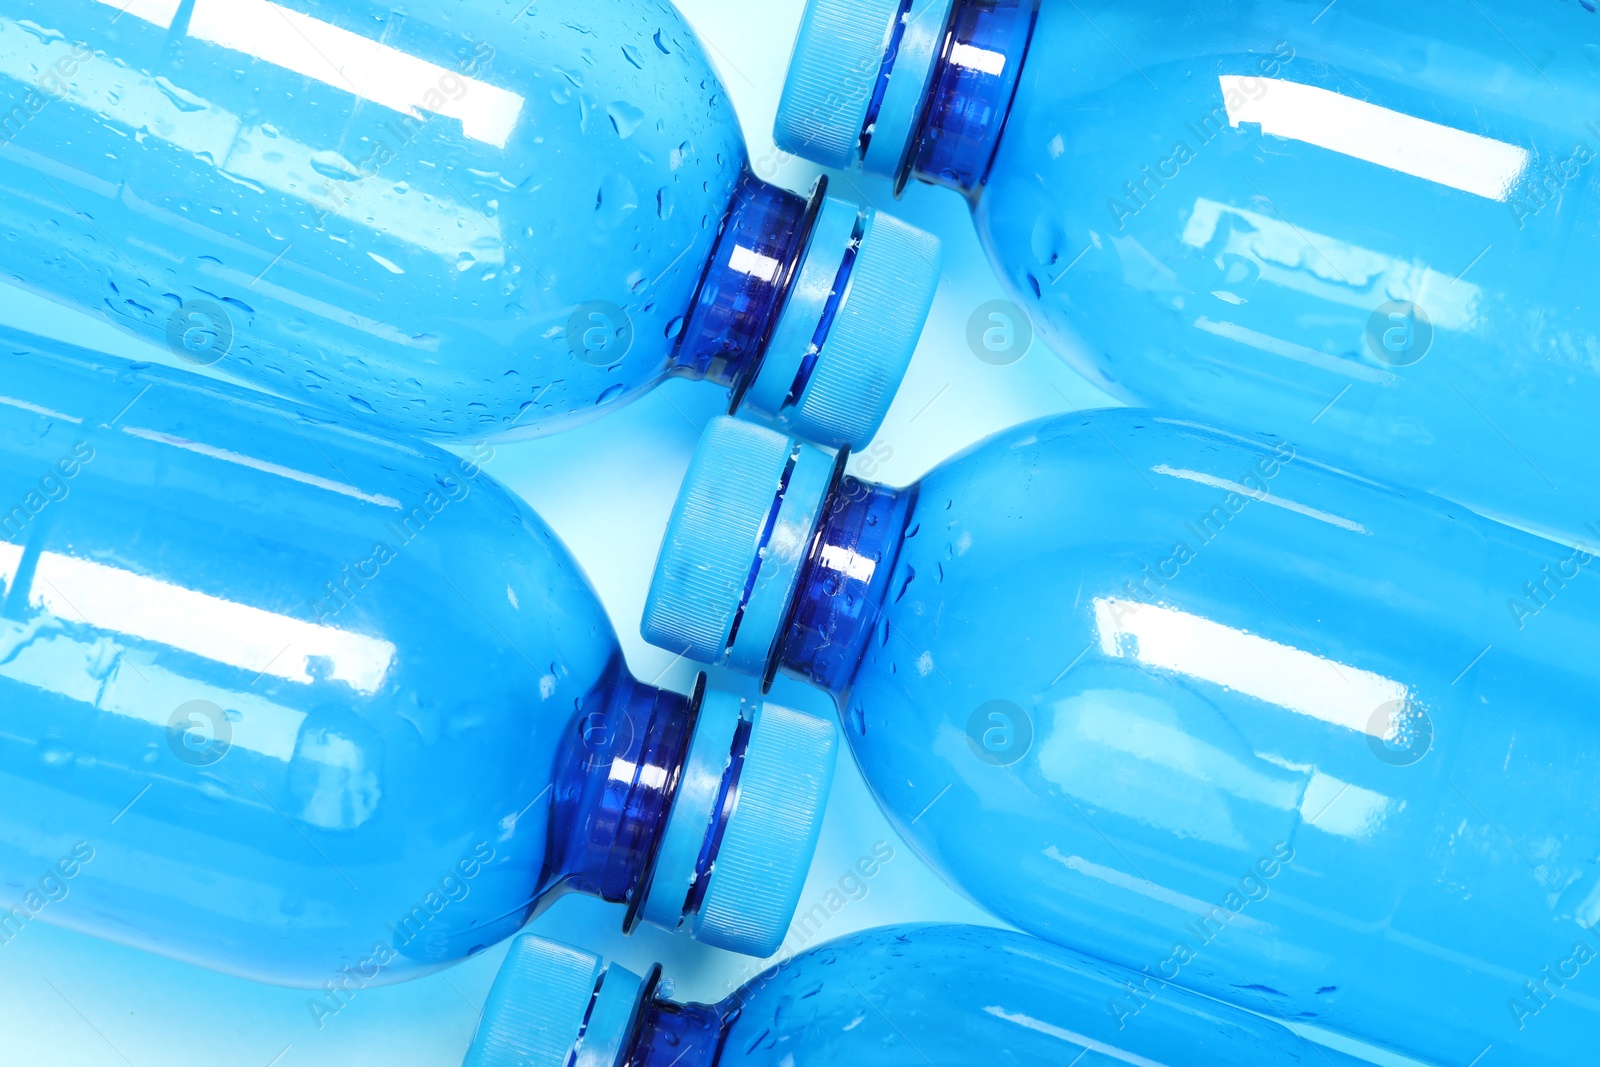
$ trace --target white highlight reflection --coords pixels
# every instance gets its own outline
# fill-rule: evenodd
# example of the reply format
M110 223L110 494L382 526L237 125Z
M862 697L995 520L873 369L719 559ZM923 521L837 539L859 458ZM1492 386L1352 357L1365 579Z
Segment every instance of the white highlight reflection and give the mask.
M950 61L961 67L980 71L986 74L997 77L1003 73L1007 57L1001 52L977 47L967 43L956 42L950 52Z
M403 511L400 501L386 495L366 493L352 486L296 470L239 453L157 431L136 427L124 427L122 432L130 436L169 446L272 475L362 501Z
M1093 1038L1020 1013L1010 1012L999 1006L986 1006L983 1010L988 1015L1083 1048L1111 1060L1137 1067L1166 1067L1166 1065L1137 1054L1120 1049Z
M447 198L403 193L381 175L364 175L350 161L253 124L174 85L164 77L153 77L105 62L85 62L64 88L64 99L126 129L154 137L210 163L226 177L255 188L265 187L416 247L455 260L463 249L470 248L479 263L504 263L504 249L497 221ZM0 18L0 75L33 87L39 71L55 65L61 47L43 42L11 19ZM346 179L328 178L329 170L350 175Z
M1136 877L1075 855L1064 855L1055 845L1049 845L1042 854L1074 872L1123 890L1130 891L1202 918L1215 911L1217 905L1157 884L1141 877ZM1239 913L1231 920L1231 924L1260 932L1271 930L1268 925L1247 914Z
M1358 522L1268 493L1264 493L1240 483L1199 472L1171 467L1165 464L1159 464L1151 469L1153 473L1199 484L1237 494L1254 501L1287 510L1348 531L1363 534L1371 533Z
M1492 200L1505 201L1530 162L1529 153L1524 148L1439 124L1316 87L1284 80L1222 75L1218 78L1231 125L1259 124L1264 134L1300 141Z
M26 401L0 395L0 405L26 411L52 419L66 422L76 425L81 425L83 419L63 413Z
M466 137L503 148L513 131L525 100L521 95L454 72L371 39L266 0L197 0L188 28L191 37L250 55L418 119L423 109L460 120Z
M875 571L876 563L873 559L857 553L846 546L834 545L824 545L821 554L821 562L827 569L843 574L852 579L865 583L870 582Z
M522 95L443 68L371 39L266 0L197 0L188 27L189 36L249 55L419 119L423 109L460 120L466 137L504 148L525 103ZM168 30L181 7L181 0L97 0L128 15Z
M1400 682L1178 610L1114 598L1096 598L1093 603L1101 653L1111 658L1133 658L1145 664L1223 686L1268 703L1360 733L1381 738L1388 724L1382 716L1374 723L1375 710L1392 701L1409 702L1410 691Z
M1199 329L1258 350L1349 378L1381 385L1395 384L1399 380L1397 375L1371 367L1356 361L1328 354L1230 322L1219 322L1201 314L1193 324Z
M28 594L28 606L65 620L167 646L252 673L308 684L314 682L313 662L324 665L328 678L346 683L363 694L374 694L382 685L398 651L391 642L289 617L185 588L103 564L46 551L39 556ZM20 546L0 542L0 577L4 578L9 599L23 551Z
M743 245L739 245L734 248L729 261L729 266L731 270L769 282L776 281L783 268L783 264L775 258L757 252Z
M1304 822L1324 832L1354 839L1369 838L1382 826L1392 806L1391 798L1387 796L1316 770L1308 783L1297 811Z

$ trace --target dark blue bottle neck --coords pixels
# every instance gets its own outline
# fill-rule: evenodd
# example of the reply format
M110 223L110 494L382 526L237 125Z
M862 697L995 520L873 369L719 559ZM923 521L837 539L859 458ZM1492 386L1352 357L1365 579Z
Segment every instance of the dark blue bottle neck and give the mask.
M550 845L542 886L561 886L629 906L630 928L649 888L649 876L665 829L687 755L703 688L703 675L691 698L637 682L618 657L604 678L576 707L571 731L558 762L552 795Z
M728 1030L737 1013L726 1014L720 1006L697 1004L683 1004L652 998L648 994L627 1052L621 1062L624 1067L714 1067L719 1059Z
M822 199L822 182L809 200L759 180L747 166L737 183L718 238L676 342L671 374L713 381L740 394L753 381L796 274Z
M957 0L935 65L926 106L910 152L907 173L897 180L902 187L908 177L954 188L970 198L976 196L986 182L1013 104L1038 12L1039 0Z
M842 705L869 639L889 625L882 612L892 592L893 575L903 540L916 532L909 528L917 496L916 486L895 490L846 475L837 478L825 499L810 552L800 574L778 650L768 671L780 670L831 692Z

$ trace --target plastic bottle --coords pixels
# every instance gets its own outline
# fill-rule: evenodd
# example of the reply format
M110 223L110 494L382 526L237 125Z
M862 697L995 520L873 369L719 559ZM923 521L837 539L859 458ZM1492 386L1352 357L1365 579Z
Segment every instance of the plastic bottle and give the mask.
M901 490L843 477L834 458L762 428L722 418L709 429L687 477L659 558L642 630L657 645L770 679L779 671L832 692L863 774L893 823L945 878L1008 923L1141 972L1148 990L1168 982L1441 1063L1469 1063L1489 1046L1519 1065L1572 1064L1600 1027L1600 729L1591 710L1600 694L1600 587L1596 557L1492 523L1424 494L1395 492L1310 461L1292 442L1263 443L1128 409L1039 420L991 438ZM1107 1007L1125 1020L1144 1010L1139 992Z
M969 198L984 246L1033 326L1094 381L1122 397L1251 432L1271 432L1389 480L1443 495L1488 516L1593 547L1586 523L1600 519L1600 491L1589 467L1600 388L1600 313L1587 285L1600 230L1600 92L1590 45L1600 28L1593 4L1484 0L1466 8L1433 0L1398 5L1380 0L1183 1L1154 8L1105 0L1065 3L1007 0L811 0L776 129L780 146L828 164L953 187ZM978 309L972 337L1023 329L1015 309Z
M184 373L142 366L5 334L0 357L0 804L0 943L41 920L253 979L339 991L415 977L504 939L563 892L583 892L628 905L627 926L642 918L728 948L766 956L782 939L813 851L837 744L831 723L698 688L690 698L633 680L600 605L572 558L538 517L472 464L426 445L396 444L318 421L278 402Z
M733 408L829 445L866 441L882 418L910 357L936 282L937 241L817 188L808 199L763 183L751 173L735 116L697 41L670 4L653 0L539 0L538 4L324 0L5 1L0 7L0 240L11 279L268 389L432 437L544 434L611 409L672 374L707 379L731 391Z
M786 959L715 1005L673 1002L656 966L645 978L579 949L524 934L514 943L495 981L464 1067L706 1067L807 1067L867 1063L896 1067L990 1064L1034 1067L1041 1064L1109 1065L1342 1065L1355 1061L1315 1046L1282 1026L1178 990L1169 990L1140 1023L1120 1030L1102 1013L1102 1001L1117 996L1133 976L1035 939L999 929L948 925L907 925L878 928L844 937Z

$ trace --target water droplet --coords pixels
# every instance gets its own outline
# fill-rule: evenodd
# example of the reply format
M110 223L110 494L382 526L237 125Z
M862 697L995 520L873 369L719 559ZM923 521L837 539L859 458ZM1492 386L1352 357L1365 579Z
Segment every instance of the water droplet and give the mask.
M621 49L625 58L630 64L639 69L643 69L642 57L637 48L631 45L623 45Z
M915 578L915 570L908 564L905 569L905 575L901 585L894 598L896 602L902 599Z
M638 196L632 184L622 173L613 173L604 179L597 193L595 208L599 224L609 229L621 224L627 216L638 208Z
M405 273L402 268L390 260L374 252L368 251L367 253L368 257L393 274L399 275Z
M604 405L614 400L624 392L626 388L625 384L619 382L607 387L599 396L596 402L597 406Z
M156 86L163 96L167 98L178 110L189 113L205 110L209 107L207 101L173 85L166 77L162 76L155 79Z
M645 113L628 102L619 100L607 105L606 111L618 136L623 139L630 138L645 117Z
M672 54L662 39L662 31L658 30L653 36L653 40L655 45L662 54L668 55Z
M311 155L309 161L313 169L324 176L334 180L347 181L360 180L361 174L355 166L336 152L322 151Z
M469 252L464 251L458 254L455 265L455 269L459 272L465 272L471 269L476 263L475 257Z

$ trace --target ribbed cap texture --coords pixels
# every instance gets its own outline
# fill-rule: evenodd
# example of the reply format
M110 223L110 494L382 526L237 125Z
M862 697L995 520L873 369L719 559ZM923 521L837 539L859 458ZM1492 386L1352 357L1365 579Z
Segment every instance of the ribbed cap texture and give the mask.
M814 854L836 761L837 733L832 720L765 703L753 728L740 777L738 804L724 832L696 923L695 939L760 958L768 957L778 949L790 924Z
M515 939L491 988L479 1026L462 1067L565 1067L580 1034L602 966L600 957L528 934Z
M775 141L780 148L830 167L845 167L854 162L860 134L878 79L891 26L901 7L899 0L810 0L799 32L775 123Z
M819 441L841 440L859 449L874 437L901 383L927 319L940 276L941 246L937 237L876 211L871 217L851 272L848 291L836 314L790 427L797 436Z
M659 554L641 626L642 636L654 645L705 663L717 663L722 657L794 444L778 432L728 417L718 417L708 426L687 472Z

